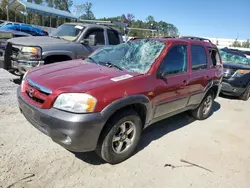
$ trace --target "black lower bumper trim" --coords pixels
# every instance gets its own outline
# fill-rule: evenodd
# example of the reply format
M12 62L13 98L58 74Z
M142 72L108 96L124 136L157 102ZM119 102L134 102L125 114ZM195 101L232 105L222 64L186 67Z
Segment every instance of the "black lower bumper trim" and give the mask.
M105 121L101 113L82 114L78 114L70 113L58 110L53 108L49 109L41 109L31 105L27 104L23 99L20 92L18 90L18 97L19 107L21 111L25 117L32 125L45 134L52 138L53 141L59 144L65 148L72 151L78 152L91 151L95 150L101 131L105 123Z
M223 94L234 96L240 96L245 92L246 88L241 88L235 87L228 83L224 82L222 82L222 86L221 91Z

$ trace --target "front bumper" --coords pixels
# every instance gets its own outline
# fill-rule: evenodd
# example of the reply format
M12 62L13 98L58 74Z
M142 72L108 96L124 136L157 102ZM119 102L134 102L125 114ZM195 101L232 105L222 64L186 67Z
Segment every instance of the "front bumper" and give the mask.
M32 125L45 134L52 138L53 141L59 144L68 150L78 152L91 151L95 150L101 131L105 123L104 119L101 113L81 114L77 114L66 112L52 108L50 109L41 109L29 104L25 102L19 89L17 90L19 107L22 113L25 117Z
M16 60L12 60L11 63L11 68L17 70L18 70L21 75L25 74L26 72L32 68L43 65L44 63L44 61L30 61Z
M240 96L245 92L246 88L236 87L231 84L226 82L222 82L221 94L222 93L227 95L236 96Z

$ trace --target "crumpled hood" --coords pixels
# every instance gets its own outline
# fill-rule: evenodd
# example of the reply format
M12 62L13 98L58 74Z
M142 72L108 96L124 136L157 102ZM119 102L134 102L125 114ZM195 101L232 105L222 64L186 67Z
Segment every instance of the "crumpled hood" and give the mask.
M27 78L38 84L58 93L65 92L85 92L104 85L113 83L124 79L119 79L119 76L129 75L126 79L130 79L135 76L140 75L136 73L129 73L125 71L116 70L116 69L94 64L95 63L89 63L80 59L71 61L55 63L50 65L43 66L33 69L29 74L28 72ZM114 80L110 80L114 78Z
M29 37L13 38L7 41L17 45L32 46L39 46L55 44L66 44L71 42L63 39L56 38L45 36L38 36L34 37Z

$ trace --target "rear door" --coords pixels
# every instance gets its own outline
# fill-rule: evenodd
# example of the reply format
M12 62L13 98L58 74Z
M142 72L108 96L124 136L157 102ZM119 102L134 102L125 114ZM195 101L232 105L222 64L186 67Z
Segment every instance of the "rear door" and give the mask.
M206 88L212 80L212 75L210 71L209 60L208 52L207 50L202 43L198 44L191 44L190 48L191 50L191 71L189 87L190 99L188 105L195 105L200 103L200 101L204 95Z
M154 118L158 118L177 111L182 109L186 107L188 99L189 99L187 86L189 82L189 75L188 71L189 67L188 58L188 43L179 43L181 44L176 44L171 47L168 51L159 68L158 73L162 75L162 78L156 79L155 84L153 103L155 104L155 109Z
M111 45L117 45L121 43L120 41L120 37L119 33L115 30L108 29L107 32L108 40L108 44Z

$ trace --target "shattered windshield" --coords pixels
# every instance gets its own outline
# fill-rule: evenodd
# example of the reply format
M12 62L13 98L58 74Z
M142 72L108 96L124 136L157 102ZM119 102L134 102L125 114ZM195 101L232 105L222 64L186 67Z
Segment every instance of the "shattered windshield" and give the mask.
M220 49L220 51L219 49L222 60L223 63L228 63L241 64L250 65L250 59L239 54L238 55L234 52L227 51Z
M57 29L52 32L50 36L55 37L62 38L66 40L72 41L76 40L81 33L84 28L83 26L70 24L64 24L60 26Z
M150 68L165 47L165 43L160 41L154 40L142 39L144 40L140 40L131 42L124 43L117 45L113 46L109 46L101 48L91 55L89 57L87 60L91 60L96 63L101 64L106 63L114 66L109 66L112 67L117 68L121 70L125 70L131 72L136 72L142 74L143 74L147 73Z

